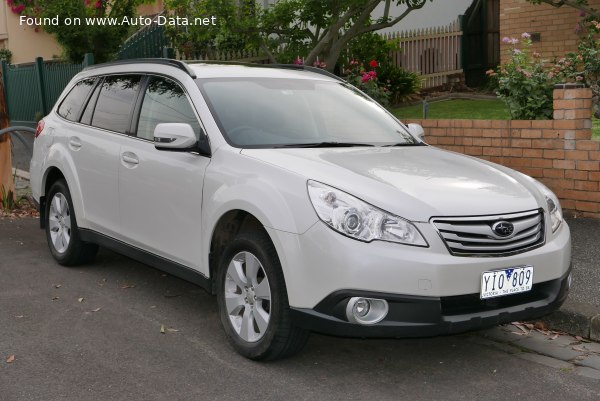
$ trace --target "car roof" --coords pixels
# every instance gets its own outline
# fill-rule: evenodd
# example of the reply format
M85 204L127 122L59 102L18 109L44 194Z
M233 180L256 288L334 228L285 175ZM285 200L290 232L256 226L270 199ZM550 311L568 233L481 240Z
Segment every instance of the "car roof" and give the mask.
M129 72L155 72L166 73L170 71L179 73L184 72L194 79L199 78L237 78L241 77L266 78L313 79L318 80L341 81L341 79L328 71L314 67L298 65L272 64L265 65L236 62L206 61L190 61L186 62L170 59L130 59L89 66L84 69L83 74L88 76Z

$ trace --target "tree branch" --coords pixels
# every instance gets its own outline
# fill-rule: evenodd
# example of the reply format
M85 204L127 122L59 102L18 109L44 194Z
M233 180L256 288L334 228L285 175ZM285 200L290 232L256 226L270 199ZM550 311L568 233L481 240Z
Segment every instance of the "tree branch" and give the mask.
M575 0L527 0L530 2L536 4L544 3L550 5L554 7L562 7L563 5L577 9L586 13L587 14L595 16L600 16L600 13L596 9L590 8L587 2L582 2Z
M394 25L403 19L409 14L417 8L409 7L399 16L391 21L368 25L359 30L358 33L359 35L364 33L371 32L390 27Z

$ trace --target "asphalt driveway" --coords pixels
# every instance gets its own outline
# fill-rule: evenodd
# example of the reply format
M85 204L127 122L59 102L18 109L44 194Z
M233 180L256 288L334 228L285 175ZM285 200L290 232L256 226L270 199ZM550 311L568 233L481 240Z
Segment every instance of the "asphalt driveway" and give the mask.
M376 399L504 400L509 398L522 400L561 399L596 400L600 398L599 380L576 375L569 371L532 362L483 344L474 334L417 340L359 340L313 335L303 353L294 358L271 363L255 363L238 356L229 346L219 324L215 299L198 287L106 250L101 250L95 263L86 267L68 268L57 265L50 256L43 232L37 228L38 221L33 219L0 220L0 400L245 400L319 399L325 400ZM14 355L14 361L5 363L9 355Z

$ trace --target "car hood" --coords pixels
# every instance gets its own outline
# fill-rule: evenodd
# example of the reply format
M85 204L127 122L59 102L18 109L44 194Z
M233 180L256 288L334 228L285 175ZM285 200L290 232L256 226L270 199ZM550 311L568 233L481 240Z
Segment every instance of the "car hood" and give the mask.
M513 170L482 160L428 146L411 147L311 148L264 149L243 149L242 154L285 169L347 192L387 211L414 221L427 221L434 216L465 216L512 213L539 208L543 204L541 196L531 179Z

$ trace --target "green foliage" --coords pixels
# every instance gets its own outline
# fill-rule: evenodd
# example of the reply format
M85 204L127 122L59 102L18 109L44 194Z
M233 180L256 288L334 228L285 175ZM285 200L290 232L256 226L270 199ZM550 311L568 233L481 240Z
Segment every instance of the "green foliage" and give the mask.
M580 23L580 39L577 52L568 54L566 60L560 60L567 67L563 70L567 77L576 82L582 82L592 89L594 104L594 115L600 119L600 109L599 105L600 91L600 40L597 38L600 33L600 22L588 17Z
M390 102L390 92L386 84L382 82L378 79L377 71L379 67L379 63L375 60L370 61L366 66L359 62L354 60L351 60L348 68L344 71L346 75L345 79L350 83L362 91L382 105L382 106L387 107Z
M3 48L4 49L0 49L0 60L5 60L7 64L11 64L12 58L12 53L9 49Z
M369 32L353 39L349 42L348 49L348 60L377 60L382 65L386 65L391 62L391 53L394 51L399 51L399 46L397 41L391 41L387 40L377 33ZM347 64L347 60L341 60L343 64Z
M510 44L509 54L510 59L499 67L497 73L492 70L487 72L489 76L498 78L498 85L497 94L506 104L511 114L512 119L530 120L539 119L551 119L553 114L553 86L561 80L563 66L559 65L551 66L546 66L546 62L542 59L540 54L531 51L531 40L529 34L525 33L521 36L519 48L519 39L513 38L504 38L503 42Z
M379 80L385 84L390 93L390 103L395 105L409 100L416 94L420 92L422 80L418 74L394 66L390 64L386 64L381 66L378 76Z
M59 25L43 25L42 29L49 33L55 35L57 41L63 49L65 58L73 62L81 63L85 53L94 53L96 62L103 62L111 60L128 33L130 27L126 24L109 26L103 25L85 25L86 18L93 17L103 17L116 18L120 21L125 16L130 17L134 16L138 5L150 2L149 0L12 0L13 4L11 9L14 13L42 18L51 18L59 15ZM81 19L83 25L64 25L63 21L65 17Z
M424 6L428 0L280 0L265 9L256 0L246 0L239 2L235 0L199 0L194 2L183 0L165 0L165 7L180 15L197 16L216 15L219 23L215 33L209 33L210 29L203 26L189 26L186 32L171 32L171 37L175 39L178 47L200 44L210 49L224 50L231 47L250 49L262 49L273 62L291 62L299 57L311 66L319 59L332 72L340 55L351 40L367 33L376 31L394 25L413 11ZM384 9L382 18L374 20L370 16L379 5ZM405 5L406 7L393 7L396 5Z
M197 17L204 18L211 15L216 17L217 25L181 27L173 26L166 26L168 35L179 51L187 55L196 52L211 55L218 51L237 51L253 49L259 47L257 29L261 12L260 6L253 0L239 2L235 0L200 0L196 1L182 0L164 0L164 7L176 15L187 16L190 20Z
M13 192L10 190L7 191L4 185L0 185L0 201L2 208L4 212L8 212L15 208L17 206Z

